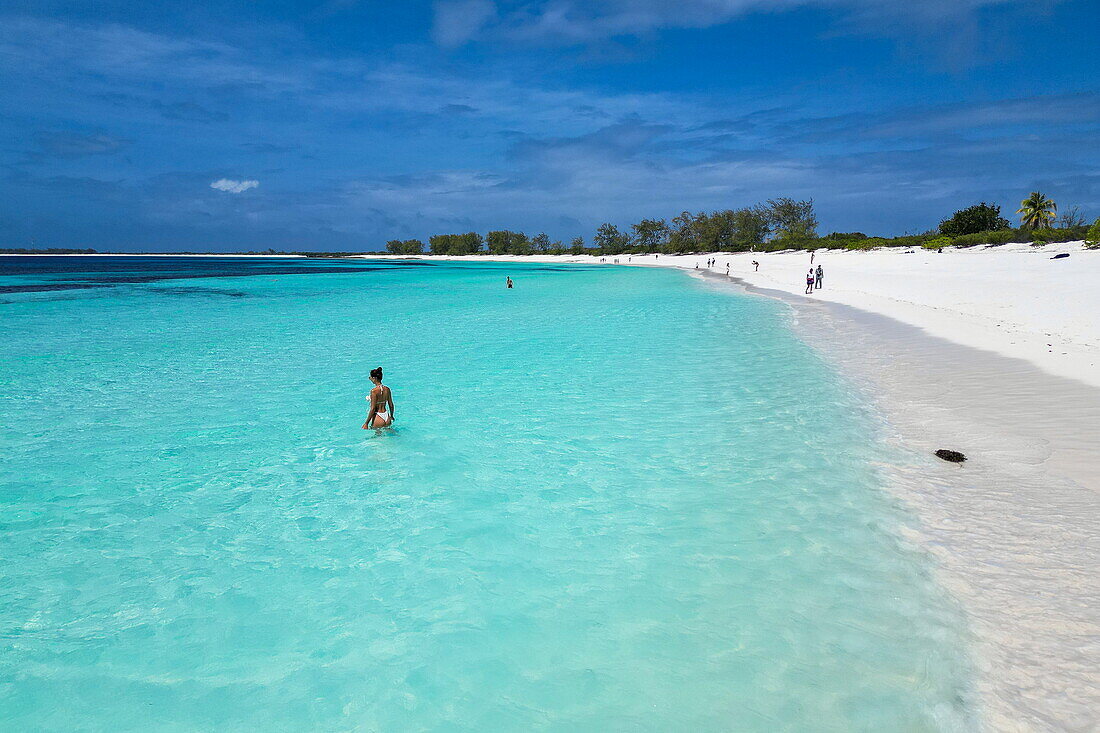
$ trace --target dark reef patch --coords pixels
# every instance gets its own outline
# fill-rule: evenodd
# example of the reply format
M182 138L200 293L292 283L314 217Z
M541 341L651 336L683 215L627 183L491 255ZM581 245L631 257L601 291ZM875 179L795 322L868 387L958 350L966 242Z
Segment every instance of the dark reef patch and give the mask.
M333 274L377 272L423 267L424 263L404 261L398 263L359 260L189 257L110 257L82 256L78 257L0 256L0 277L17 277L25 282L0 286L0 292L16 293L90 289L123 285L139 285L169 280L313 274Z
M159 288L149 291L158 294L162 294L188 296L223 296L236 298L253 297L243 291L201 287L171 286Z

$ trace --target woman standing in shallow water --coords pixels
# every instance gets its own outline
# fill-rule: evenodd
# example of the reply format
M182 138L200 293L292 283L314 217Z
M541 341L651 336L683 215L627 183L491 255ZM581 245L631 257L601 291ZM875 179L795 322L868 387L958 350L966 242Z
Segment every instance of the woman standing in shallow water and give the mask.
M389 427L394 421L394 407L390 389L382 384L383 372L379 366L370 372L370 379L375 385L366 399L371 403L366 422L365 422L362 429Z

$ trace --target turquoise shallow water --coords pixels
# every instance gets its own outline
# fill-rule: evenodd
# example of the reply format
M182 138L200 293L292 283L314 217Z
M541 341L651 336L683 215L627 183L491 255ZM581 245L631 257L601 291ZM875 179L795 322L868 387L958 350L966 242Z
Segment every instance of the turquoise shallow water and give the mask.
M778 303L716 290L679 272L655 269L477 264L378 265L273 261L77 260L33 266L0 262L0 388L0 562L0 727L15 730L381 730L927 731L971 728L964 632L952 605L930 579L927 560L895 539L902 516L882 490L874 423L834 374L790 331ZM380 364L396 397L397 428L388 432L362 431L368 370Z

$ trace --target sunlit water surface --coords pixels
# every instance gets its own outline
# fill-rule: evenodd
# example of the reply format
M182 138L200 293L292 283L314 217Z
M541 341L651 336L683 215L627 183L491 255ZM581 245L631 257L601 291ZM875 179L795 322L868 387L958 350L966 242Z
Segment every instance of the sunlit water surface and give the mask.
M896 539L904 516L883 491L875 420L787 325L782 305L717 290L676 271L638 268L268 260L93 258L0 258L0 563L0 722L6 730L373 730L934 731L972 728L964 629L921 554ZM381 365L396 398L396 430L362 431L368 369Z

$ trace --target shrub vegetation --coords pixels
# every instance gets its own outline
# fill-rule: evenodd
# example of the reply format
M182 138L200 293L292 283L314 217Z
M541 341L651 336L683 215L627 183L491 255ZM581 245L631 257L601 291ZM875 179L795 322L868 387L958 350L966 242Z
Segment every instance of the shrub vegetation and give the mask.
M1000 215L1000 207L983 202L955 212L953 216L941 222L938 228L941 234L951 237L1008 229L1010 225L1008 221Z
M1023 242L1061 242L1088 239L1090 246L1100 247L1100 219L1089 228L1075 208L1056 219L1057 205L1037 191L1021 202L1021 228L1012 228L998 205L983 202L956 211L929 232L893 237L875 237L862 232L835 232L822 236L817 236L818 221L812 199L798 200L784 196L743 208L696 212L684 211L670 219L646 218L624 229L611 222L603 223L592 236L592 247L586 246L584 238L575 236L568 247L542 233L530 238L522 232L495 229L483 237L477 233L435 235L429 238L429 247L432 254L528 254L533 253L618 255L622 254L769 251L821 248L855 250L895 247L938 249L950 246L965 247ZM386 250L398 254L420 254L424 246L419 240L391 240Z
M1097 219L1088 230L1085 238L1086 244L1089 248L1100 248L1100 218Z
M418 255L423 254L423 242L417 239L411 239L407 240L391 240L386 243L386 251L391 254L402 255Z

